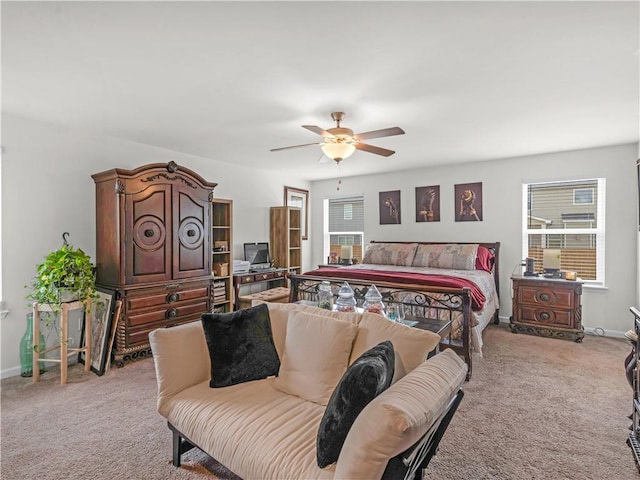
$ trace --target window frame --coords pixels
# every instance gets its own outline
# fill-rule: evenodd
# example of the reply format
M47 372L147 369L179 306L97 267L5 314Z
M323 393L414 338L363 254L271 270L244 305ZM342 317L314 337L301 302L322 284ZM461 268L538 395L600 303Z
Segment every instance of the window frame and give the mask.
M323 259L328 259L330 252L330 239L332 235L341 236L349 236L362 235L362 243L363 255L364 253L365 240L364 223L363 226L363 231L329 231L330 203L334 200L338 200L348 198L352 198L357 200L361 200L364 208L364 194L360 194L356 195L351 195L343 197L327 198L323 199ZM353 217L353 210L351 210L351 217Z
M606 220L605 216L606 206L606 179L599 177L594 178L584 178L556 181L522 181L522 257L527 258L529 250L529 235L538 235L542 239L548 235L595 235L596 265L596 280L586 279L582 280L585 286L600 287L605 288L605 264ZM529 211L531 206L528 191L530 186L535 185L567 184L568 185L588 181L597 181L597 186L593 189L596 196L596 217L597 221L595 227L575 228L556 228L550 229L528 228Z

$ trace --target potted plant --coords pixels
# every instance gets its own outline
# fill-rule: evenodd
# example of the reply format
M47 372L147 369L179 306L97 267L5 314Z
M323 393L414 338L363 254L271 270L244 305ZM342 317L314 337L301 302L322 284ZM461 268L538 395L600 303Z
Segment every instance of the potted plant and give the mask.
M49 305L54 313L59 312L62 303L77 300L84 302L89 298L94 299L98 298L95 285L95 276L94 267L89 256L79 248L75 248L66 241L67 232L63 236L64 243L60 248L49 253L42 262L36 268L36 275L33 279L30 286L31 290L26 298L31 301Z

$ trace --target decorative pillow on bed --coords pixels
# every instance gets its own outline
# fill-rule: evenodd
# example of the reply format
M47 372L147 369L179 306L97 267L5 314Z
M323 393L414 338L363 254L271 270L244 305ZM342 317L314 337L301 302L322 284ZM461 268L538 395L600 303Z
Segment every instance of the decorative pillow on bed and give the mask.
M362 263L371 264L390 265L407 266L411 267L418 244L414 243L378 243L374 242L367 245L365 253L363 257Z
M387 340L382 342L365 352L353 362L342 377L331 396L320 424L316 443L317 447L317 464L321 468L336 462L348 433L356 418L369 402L390 386L394 372L395 356L392 342Z
M202 315L202 321L207 345L211 362L211 372L210 387L215 388L227 386L277 375L280 367L280 361L274 345L268 308L266 304L261 304L254 307L223 314L207 313Z
M495 260L495 256L493 252L487 248L482 246L478 246L475 268L478 270L483 270L492 273L493 267Z
M413 266L450 269L467 270L475 270L478 244L419 244L414 257Z

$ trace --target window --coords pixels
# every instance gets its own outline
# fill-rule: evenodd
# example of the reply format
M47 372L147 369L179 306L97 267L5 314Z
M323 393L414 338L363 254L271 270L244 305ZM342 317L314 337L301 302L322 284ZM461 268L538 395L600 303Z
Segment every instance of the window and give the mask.
M328 258L331 252L339 258L342 245L353 245L353 258L362 260L364 240L364 196L356 196L326 199L324 205L325 218L324 227L324 258Z
M523 183L523 256L536 259L536 271L542 272L543 249L559 249L561 253L560 261L562 270L576 271L578 276L587 284L604 285L605 205L605 178L538 183Z
M573 204L576 205L594 205L594 188L583 188L581 189L574 189L573 194L573 199L574 197Z

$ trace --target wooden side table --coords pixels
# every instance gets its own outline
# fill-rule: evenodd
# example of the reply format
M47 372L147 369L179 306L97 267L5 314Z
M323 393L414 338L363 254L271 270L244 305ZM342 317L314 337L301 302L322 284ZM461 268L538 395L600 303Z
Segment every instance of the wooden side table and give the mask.
M40 321L40 312L52 312L51 306L45 304L33 303L33 335L34 340L33 357L33 375L32 379L33 383L39 382L40 370L39 366L41 362L60 363L61 369L61 384L67 384L67 379L68 357L73 354L85 352L85 372L89 372L91 364L92 320L91 300L89 297L84 303L80 301L61 303L60 322L61 333L60 336L60 343L41 352L39 344L36 348L35 342L39 339ZM74 348L68 348L68 311L84 308L86 303L85 323L84 332L85 332L84 347ZM40 359L40 355L60 349L60 359Z
M512 277L513 292L512 311L512 316L510 320L510 328L513 333L524 333L547 337L566 339L582 342L584 336L584 330L581 319L581 304L582 282L561 279L541 277L530 277L517 275Z

